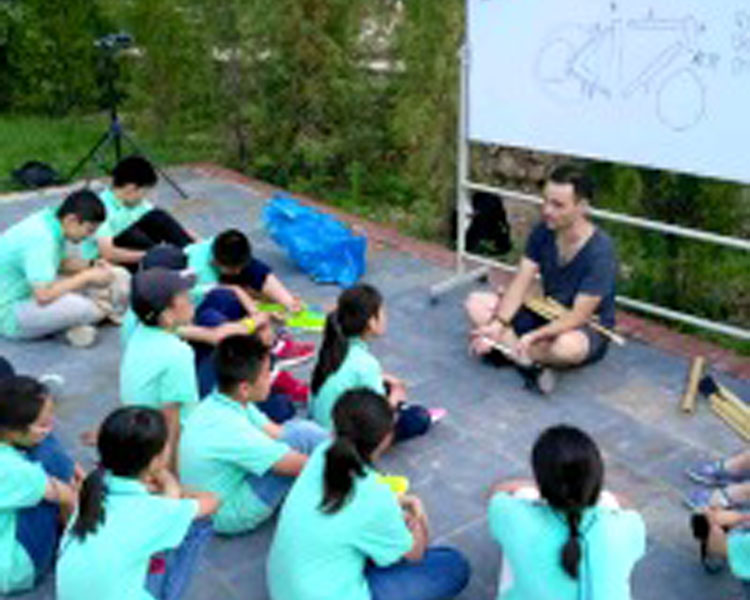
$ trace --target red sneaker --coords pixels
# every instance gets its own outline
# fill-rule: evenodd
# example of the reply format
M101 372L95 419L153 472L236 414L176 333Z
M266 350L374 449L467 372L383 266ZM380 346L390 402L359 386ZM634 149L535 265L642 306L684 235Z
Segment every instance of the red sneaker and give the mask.
M272 354L276 359L276 365L280 368L288 368L302 363L309 360L315 356L315 344L311 342L296 342L290 337L281 337L276 343L272 349Z
M299 404L307 404L310 394L309 386L302 381L296 378L287 371L279 371L272 383L272 391L286 395L292 402Z

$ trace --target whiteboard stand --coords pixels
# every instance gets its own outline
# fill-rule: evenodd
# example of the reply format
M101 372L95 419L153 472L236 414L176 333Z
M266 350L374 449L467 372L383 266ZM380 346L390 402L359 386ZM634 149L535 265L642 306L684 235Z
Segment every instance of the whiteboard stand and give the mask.
M460 68L460 81L458 114L457 183L457 229L456 252L456 274L452 277L431 287L430 292L430 300L433 304L437 302L440 296L458 287L488 277L490 270L490 266L483 266L467 271L464 262L466 254L465 241L465 236L468 226L468 217L472 212L468 192L470 149L468 137L468 81L470 57L468 43L464 42L458 53Z

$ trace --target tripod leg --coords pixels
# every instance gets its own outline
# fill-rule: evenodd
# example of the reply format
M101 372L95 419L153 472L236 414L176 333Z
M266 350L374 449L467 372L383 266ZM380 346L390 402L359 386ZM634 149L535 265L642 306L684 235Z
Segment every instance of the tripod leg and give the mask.
M128 134L123 131L119 134L133 147L138 154L149 159L154 166L155 169L176 192L180 195L182 199L187 199L189 196L177 182L170 176L156 163L149 157L148 153L144 152L134 140Z
M111 131L107 130L100 138L87 154L80 160L70 172L65 181L72 181L99 150L110 141Z

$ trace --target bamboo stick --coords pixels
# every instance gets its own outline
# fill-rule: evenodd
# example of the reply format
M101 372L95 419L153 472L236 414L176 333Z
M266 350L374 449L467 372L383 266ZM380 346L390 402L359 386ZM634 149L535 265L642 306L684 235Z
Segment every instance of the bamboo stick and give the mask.
M712 400L711 407L715 414L718 416L738 434L747 441L750 441L750 427L748 427L742 422L738 422L737 419L736 413L732 411L732 407L728 404L720 400Z
M688 414L694 414L696 407L696 396L699 382L705 366L705 358L702 356L696 356L693 360L689 371L686 389L681 402L680 407L682 411Z
M530 310L549 320L553 320L562 316L570 310L552 298L533 297L525 300L524 305ZM593 317L587 321L587 325L596 331L607 337L616 344L621 346L625 346L625 339L614 331L602 325Z

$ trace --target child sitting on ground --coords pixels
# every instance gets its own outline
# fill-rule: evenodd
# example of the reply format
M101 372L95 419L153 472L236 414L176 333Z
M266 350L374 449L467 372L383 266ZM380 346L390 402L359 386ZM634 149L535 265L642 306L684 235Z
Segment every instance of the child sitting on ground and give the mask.
M328 434L312 422L292 420L279 427L256 408L256 403L266 400L270 389L270 365L268 349L256 336L243 335L225 338L218 346L215 354L218 389L198 406L186 421L180 442L179 463L181 480L186 485L215 492L222 501L222 507L214 518L216 532L231 534L252 530L268 518L279 505L307 461L307 457L318 443L328 438Z
M168 469L168 433L166 421L161 413L150 408L134 406L118 408L103 421L98 436L99 466L86 477L81 489L79 509L74 523L63 539L57 571L57 599L62 600L93 598L100 600L140 599L175 600L181 597L196 565L200 553L211 534L210 523L204 517L217 511L218 501L211 493L185 493Z
M384 397L368 389L360 388L346 392L336 404L334 410L335 438L315 450L302 474L295 483L282 509L268 559L267 578L272 600L440 600L457 596L469 581L470 569L465 557L451 547L429 547L428 521L422 502L414 495L397 495L385 484L379 481L374 466L394 440L394 409Z
M162 268L154 268L136 273L132 280L131 303L139 323L128 342L122 357L120 375L120 397L123 404L148 406L162 411L166 420L169 436L167 447L169 453L176 453L181 423L199 400L198 387L193 349L174 332L177 328L191 323L194 310L188 294L195 277Z
M96 247L87 246L82 249L83 258L94 258L98 255L112 263L119 264L134 270L148 249L160 243L169 243L182 248L198 240L197 236L185 228L166 210L154 207L146 198L158 180L156 170L148 160L139 156L130 156L121 160L115 167L112 174L112 185L99 195L106 209L106 219L96 233L97 242Z
M82 474L52 435L54 409L52 399L44 386L32 378L12 375L0 379L0 594L8 594L29 589L52 568L57 551L60 533L67 519L75 509L77 493L76 487Z
M426 433L432 424L445 416L445 410L440 408L427 409L421 406L406 404L406 391L404 383L392 375L384 374L378 361L368 350L367 341L386 332L386 315L381 294L373 286L362 284L344 291L339 297L336 309L327 316L323 341L313 373L311 385L312 397L310 406L313 419L326 429L331 430L333 409L340 396L349 389L363 387L387 396L397 415L395 434L397 442Z
M492 535L502 548L503 560L498 600L576 600L582 598L617 600L631 600L630 577L635 565L645 552L646 536L643 519L636 511L620 509L616 498L608 492L603 492L604 466L600 452L592 439L582 431L573 427L562 425L546 429L537 440L532 451L532 465L536 482L512 481L497 485L489 507L489 524Z

